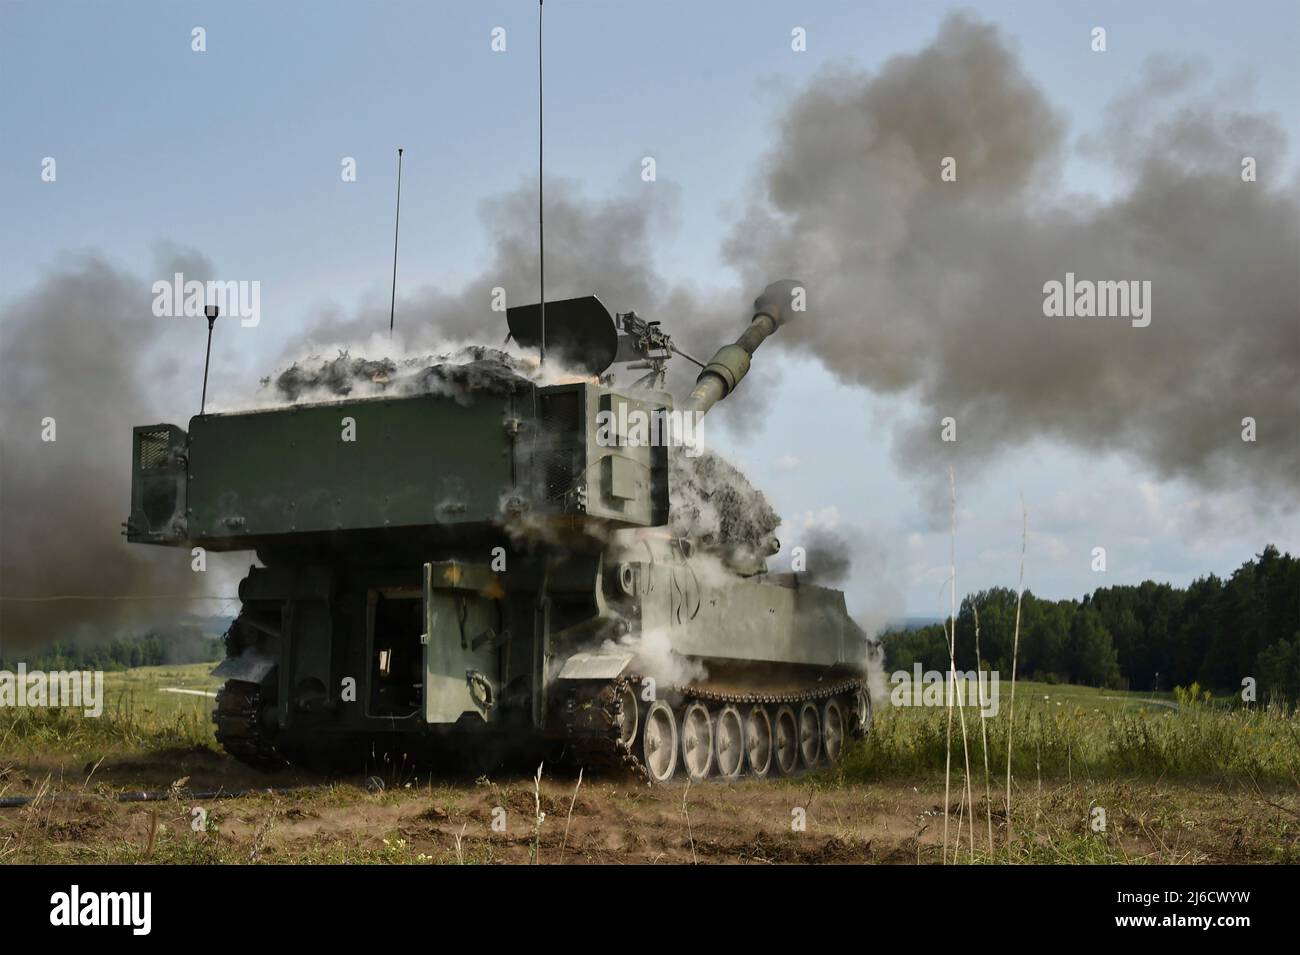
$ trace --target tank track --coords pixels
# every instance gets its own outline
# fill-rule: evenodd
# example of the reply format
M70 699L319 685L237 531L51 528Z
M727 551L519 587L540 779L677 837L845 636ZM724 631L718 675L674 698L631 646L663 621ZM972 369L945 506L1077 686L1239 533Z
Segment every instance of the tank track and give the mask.
M216 738L226 752L242 762L260 769L273 769L285 766L289 763L277 749L261 721L262 691L261 685L229 679L217 693L216 705L212 715Z
M611 775L627 773L648 785L653 779L638 753L641 725L629 746L623 739L623 703L627 689L639 700L642 676L633 674L610 681L584 681L572 690L563 705L566 716L564 730L570 741L571 753L578 765ZM851 733L858 738L865 737L870 729L872 717L869 694L865 679L850 679L803 690L731 692L706 686L687 685L659 689L663 696L679 700L682 707L698 701L720 706L791 705L821 701L837 696L862 694L867 710L865 721L859 718L852 720Z
M572 757L582 767L596 770L601 775L629 774L640 781L649 782L651 777L635 754L635 739L631 748L625 746L621 739L624 718L623 703L626 690L637 693L640 677L624 677L607 683L587 684L576 690L566 704L565 734L568 738Z
M653 778L640 757L640 736L645 706L640 700L643 677L635 674L607 681L583 681L570 688L561 703L563 735L571 757L577 765L607 776L627 775L648 785ZM264 704L261 685L229 679L218 692L213 717L218 742L233 757L258 769L279 769L291 763L279 749L260 717ZM676 701L675 709L699 701L715 706L792 705L822 701L839 696L855 700L860 692L868 707L865 722L860 718L851 719L849 729L854 736L866 735L872 718L864 679L850 679L803 689L751 691L728 690L712 686L684 685L658 688L658 697ZM637 734L624 740L625 706L629 698L638 701Z

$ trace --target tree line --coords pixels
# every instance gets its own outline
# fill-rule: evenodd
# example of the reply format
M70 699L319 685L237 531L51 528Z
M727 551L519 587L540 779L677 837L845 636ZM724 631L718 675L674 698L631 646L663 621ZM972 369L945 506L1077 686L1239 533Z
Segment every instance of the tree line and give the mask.
M15 672L19 663L23 663L28 671L119 670L142 666L218 661L225 654L222 641L205 635L199 628L184 626L167 633L153 631L143 634L117 637L106 643L85 643L69 640L56 642L22 654L9 653L0 655L0 670Z
M1253 677L1260 702L1276 696L1300 700L1300 560L1270 545L1223 580L1214 574L1197 579L1185 589L1149 581L1140 584L1101 588L1080 600L1045 600L1025 591L1022 600L1017 678L1141 690L1164 690L1193 683L1239 694L1243 679ZM1011 677L1017 594L1009 588L992 588L964 598L956 624L956 665L961 671L983 666ZM925 670L948 670L949 648L943 623L917 629L885 633L882 640L887 670L909 669L918 661ZM975 622L978 615L979 658L977 663Z

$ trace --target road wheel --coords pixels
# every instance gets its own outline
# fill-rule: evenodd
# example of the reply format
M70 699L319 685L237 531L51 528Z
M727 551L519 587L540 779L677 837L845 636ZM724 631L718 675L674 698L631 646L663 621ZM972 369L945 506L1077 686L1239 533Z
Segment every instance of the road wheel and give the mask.
M832 699L827 701L822 711L822 749L827 762L832 765L838 762L842 754L845 728L845 722L842 708L838 700Z
M675 771L677 762L678 730L676 719L671 708L664 701L655 701L647 710L642 740L643 762L652 781L662 783L671 779Z
M699 701L688 704L682 719L681 742L681 753L684 767L691 779L697 781L707 778L712 769L714 760L713 737L713 721L705 705Z
M718 714L715 725L715 753L719 775L729 779L736 779L742 774L745 762L745 739L744 724L739 712L734 705L727 705L722 708Z
M623 687L619 697L619 706L618 717L620 721L619 748L627 752L632 752L639 727L638 698L631 684Z
M789 705L783 705L777 709L774 722L774 755L778 771L783 775L790 775L797 769L799 756L799 737L798 726L794 711Z
M798 732L799 751L803 765L807 768L814 768L819 761L821 750L821 721L817 706L811 702L805 702L800 709Z
M764 777L770 772L773 760L773 734L771 717L764 706L755 706L750 709L746 720L745 739L745 751L750 773L757 777Z

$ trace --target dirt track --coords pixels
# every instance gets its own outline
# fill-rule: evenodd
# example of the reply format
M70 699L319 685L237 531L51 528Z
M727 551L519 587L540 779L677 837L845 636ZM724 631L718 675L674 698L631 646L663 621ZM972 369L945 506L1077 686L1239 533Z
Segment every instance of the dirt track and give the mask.
M540 828L532 778L517 774L506 780L390 777L385 792L368 792L361 776L331 780L316 776L256 773L208 750L189 750L138 758L108 757L83 784L90 767L53 762L10 766L0 773L0 790L9 795L46 790L72 799L44 799L27 808L0 810L0 861L318 862L511 862L690 863L938 863L943 841L943 779L849 784L824 774L788 780L645 787L632 781L584 778L575 802L576 773L548 771L540 786ZM1300 861L1300 801L1294 793L1229 792L1198 785L1095 783L1077 779L1021 788L1016 794L1018 830L1032 832L1033 860L1203 862ZM188 795L204 789L271 786L311 786L300 792L203 801ZM159 803L117 803L106 796L125 789L164 789L185 778L175 797ZM1088 829L1089 810L1098 804L1108 809L1108 833L1099 836ZM998 794L994 790L993 837L1000 847L1006 838ZM975 849L986 849L989 831L980 799ZM957 833L960 792L954 784L949 838ZM194 831L195 807L207 812L207 831ZM962 820L963 859L969 857L969 821Z

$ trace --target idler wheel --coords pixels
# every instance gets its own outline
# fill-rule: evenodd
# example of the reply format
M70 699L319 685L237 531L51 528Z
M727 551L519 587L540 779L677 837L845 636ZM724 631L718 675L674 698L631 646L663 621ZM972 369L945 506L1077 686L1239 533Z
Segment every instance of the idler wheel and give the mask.
M852 731L855 736L862 738L867 736L871 727L872 717L870 698L865 688L858 688L853 697Z

